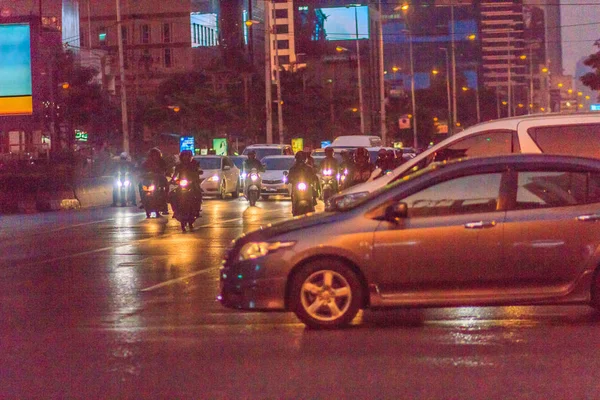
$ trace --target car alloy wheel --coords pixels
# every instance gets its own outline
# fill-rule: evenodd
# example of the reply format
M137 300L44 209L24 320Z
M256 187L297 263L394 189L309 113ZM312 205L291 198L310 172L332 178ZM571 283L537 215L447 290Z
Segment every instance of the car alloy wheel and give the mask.
M292 292L294 310L299 319L311 328L336 328L349 324L356 315L362 303L361 286L355 273L343 263L336 260L324 260L310 264L294 277Z
M219 189L219 197L220 199L224 199L226 196L226 184L224 179L222 179L221 182Z

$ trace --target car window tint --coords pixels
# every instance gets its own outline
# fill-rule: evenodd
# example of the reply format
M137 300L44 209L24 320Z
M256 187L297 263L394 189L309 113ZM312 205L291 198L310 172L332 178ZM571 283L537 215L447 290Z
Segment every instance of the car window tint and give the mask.
M444 148L437 151L432 161L446 161L459 158L468 157L480 157L510 154L514 151L513 139L517 133L511 131L492 131L468 137L451 144Z
M529 134L539 147L543 153L578 156L594 158L600 158L600 124L587 124L585 125L553 126L532 128L528 130Z
M600 173L590 173L588 176L588 192L587 203L600 203Z
M496 210L499 196L502 174L497 173L466 176L439 183L409 196L402 200L408 205L408 217L424 217L450 215L491 212Z
M563 172L519 172L518 177L518 184L515 209L529 209L555 207L561 207L582 204L586 203L587 181L587 173Z

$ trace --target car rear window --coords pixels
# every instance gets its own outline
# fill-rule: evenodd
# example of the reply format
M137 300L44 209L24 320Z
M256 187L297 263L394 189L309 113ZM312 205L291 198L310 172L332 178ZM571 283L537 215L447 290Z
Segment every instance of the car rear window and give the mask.
M584 124L580 125L570 125L529 128L528 133L536 143L543 153L586 157L600 159L600 124Z

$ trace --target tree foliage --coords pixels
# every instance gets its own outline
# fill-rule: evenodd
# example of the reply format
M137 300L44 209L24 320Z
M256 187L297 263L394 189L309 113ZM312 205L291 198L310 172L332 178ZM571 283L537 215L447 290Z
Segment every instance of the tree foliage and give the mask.
M591 55L584 61L585 65L592 68L594 71L587 73L580 78L581 82L586 86L593 90L600 90L600 51ZM596 41L594 45L600 49L600 41Z

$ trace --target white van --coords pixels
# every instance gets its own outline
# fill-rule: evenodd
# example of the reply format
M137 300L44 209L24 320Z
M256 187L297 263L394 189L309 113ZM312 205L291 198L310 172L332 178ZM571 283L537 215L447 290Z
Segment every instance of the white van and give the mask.
M355 135L351 136L340 136L335 139L329 147L340 148L346 148L369 147L381 147L382 143L381 138L377 136L361 135Z
M430 164L431 162L449 160L462 157L480 157L519 153L542 153L588 157L600 159L600 113L586 112L588 113L554 114L538 114L508 118L478 124L450 137L397 167L393 172L383 177L348 188L329 200L336 202L348 196L356 198L365 195Z

